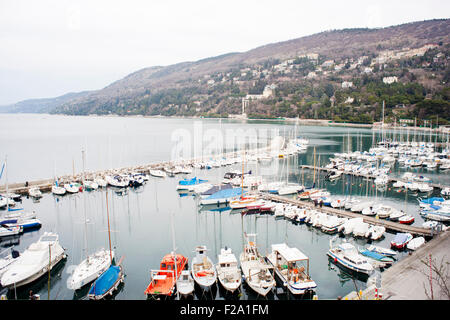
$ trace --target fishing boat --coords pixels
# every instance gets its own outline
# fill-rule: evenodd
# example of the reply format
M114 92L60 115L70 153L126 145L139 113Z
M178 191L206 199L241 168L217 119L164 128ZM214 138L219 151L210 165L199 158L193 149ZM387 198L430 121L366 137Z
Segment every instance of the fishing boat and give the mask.
M113 258L113 252L111 244L110 228L109 217L108 194L108 189L106 189L106 200L107 222L108 228L109 250L109 266L92 284L89 290L88 295L89 300L100 300L113 295L118 288L120 284L124 282L124 274L122 264L123 256L115 266Z
M34 198L37 199L42 197L42 193L38 187L32 187L28 189L28 192L29 196Z
M408 242L412 240L413 236L409 233L397 233L394 238L391 242L391 247L395 248L400 250L401 249L405 248Z
M327 254L334 262L339 264L349 269L362 274L368 275L373 272L374 269L372 264L368 262L367 258L360 254L355 247L351 243L344 242L336 246L333 246L333 238L330 241L330 248Z
M38 279L45 274L61 261L66 258L65 250L59 243L59 237L56 233L46 232L39 238L37 242L31 244L17 259L19 259L2 275L0 282L2 286L10 288L15 287L20 287L28 284Z
M180 277L177 279L176 283L176 287L177 291L182 297L186 298L192 295L194 291L194 281L189 270L182 270L181 273Z
M168 297L172 296L175 291L176 287L176 283L182 272L188 265L188 259L182 255L172 252L169 254L165 255L161 261L159 270L151 270L151 279L150 283L145 291L146 297Z
M241 272L238 266L237 258L232 252L231 248L224 247L226 248L221 248L221 252L218 256L218 263L216 266L218 280L225 290L231 293L233 293L240 288L242 281Z
M254 242L249 240L250 237L256 237L256 234L244 234L247 239L247 243L244 247L244 251L240 255L240 263L245 282L253 290L259 295L266 296L276 284L275 279L270 271L272 268L270 264L266 262L260 254Z
M211 289L212 285L216 283L217 279L217 272L211 260L205 253L207 250L206 246L200 245L195 248L196 256L192 260L191 266L191 270L192 276L195 282L199 285L202 290L207 291Z
M295 295L300 295L314 291L317 286L315 282L311 278L309 274L309 258L297 248L293 247L289 247L285 242L280 244L274 244L271 246L272 252L267 255L267 259L272 265L278 278L285 287L287 287L290 292Z
M398 217L398 222L402 224L412 224L414 222L415 218L413 216L409 215L404 215L399 218Z

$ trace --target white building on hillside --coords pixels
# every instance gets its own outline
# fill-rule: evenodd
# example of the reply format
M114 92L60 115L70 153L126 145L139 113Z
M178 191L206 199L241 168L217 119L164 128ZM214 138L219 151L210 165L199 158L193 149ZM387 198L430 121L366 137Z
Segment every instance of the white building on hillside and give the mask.
M395 76L392 76L388 77L384 77L383 79L383 83L387 84L391 84L395 82L398 82L398 78Z

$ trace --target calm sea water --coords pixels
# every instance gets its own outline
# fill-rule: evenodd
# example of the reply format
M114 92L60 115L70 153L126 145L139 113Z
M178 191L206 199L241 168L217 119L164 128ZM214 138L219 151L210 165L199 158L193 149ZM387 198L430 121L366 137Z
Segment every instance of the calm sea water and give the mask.
M173 178L160 179L153 177L141 188L129 190L127 195L119 195L112 190L108 190L112 241L117 258L124 256L125 283L114 299L146 299L144 292L150 281L150 270L159 268L160 259L172 250L175 239L176 251L192 259L195 245L203 244L208 247L210 256L215 263L221 247L229 246L237 256L241 253L244 241L243 232L258 233L257 243L262 253L266 253L271 244L285 242L298 248L310 257L310 274L318 285L316 292L320 299L334 299L356 289L365 288L365 282L353 277L329 262L326 254L331 236L304 224L297 225L285 220L277 220L272 216L242 215L229 210L219 210L213 207L206 210L199 210L198 199L188 194L180 194L175 189L179 179L195 176L219 183L226 171L243 168L241 164L232 166L196 171L191 175L180 175ZM171 135L181 129L186 134L195 132L194 120L180 119L97 117L75 117L40 115L0 115L0 162L8 155L8 178L10 183L51 177L82 170L81 149L86 149L86 171L145 164L170 159L174 143ZM60 197L47 194L38 202L25 198L19 206L37 212L43 224L41 229L26 233L17 239L0 242L1 249L13 246L22 252L46 231L54 231L60 235L60 243L67 249L68 259L53 270L50 283L50 299L85 299L88 288L75 293L67 288L66 282L73 267L83 260L87 251L92 252L102 247L108 248L106 205L106 192L101 190ZM316 164L320 160L320 165L326 165L332 153L347 151L349 139L351 150L367 150L381 135L368 129L333 127L299 126L274 122L252 121L246 122L199 119L203 130L236 130L244 128L259 130L277 129L281 135L290 136L294 133L311 140L307 152L284 159L277 159L269 166L261 166L254 163L245 163L245 170L259 173L269 180L285 180L288 174L289 181L313 185L313 172L299 169L300 164L314 164L314 147L316 147ZM331 183L325 181L324 175L318 175L315 180L321 187L325 187L333 194L350 194L363 197L372 197L415 215L417 226L424 221L419 214L416 195L388 189L382 193L362 179L346 177ZM9 297L28 298L29 289L47 299L49 279L44 278L30 286L9 292ZM450 184L449 175L417 169L415 173L421 173L441 182ZM196 299L224 299L222 290L217 288L205 297L197 292ZM234 299L258 299L244 284L241 296ZM395 234L388 234L375 244L387 247ZM285 299L290 298L281 292L269 295L268 299ZM394 166L392 175L401 175L405 170ZM351 240L361 247L366 244L366 240ZM175 232L173 239L171 231L171 215ZM85 215L87 219L87 236L85 241ZM0 184L6 183L3 175ZM407 253L400 253L400 259Z

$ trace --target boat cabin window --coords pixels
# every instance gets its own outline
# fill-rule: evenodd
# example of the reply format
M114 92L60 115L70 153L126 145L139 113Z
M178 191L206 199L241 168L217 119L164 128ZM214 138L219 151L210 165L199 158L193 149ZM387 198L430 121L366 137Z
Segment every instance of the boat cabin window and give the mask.
M161 269L166 269L167 267L165 263L162 263L161 265Z

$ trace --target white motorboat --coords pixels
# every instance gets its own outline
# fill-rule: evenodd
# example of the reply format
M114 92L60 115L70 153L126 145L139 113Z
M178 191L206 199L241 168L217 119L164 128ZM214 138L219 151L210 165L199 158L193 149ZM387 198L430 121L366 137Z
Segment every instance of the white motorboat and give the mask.
M6 237L15 236L20 234L23 233L23 227L19 225L0 225L0 239L4 237Z
M362 202L358 202L352 205L350 210L353 212L362 212L365 208L370 207L372 207L374 203L372 202L374 201L366 201Z
M271 246L272 252L267 255L267 259L272 265L274 267L275 273L284 286L287 287L290 292L295 295L305 294L305 293L314 291L318 285L311 279L309 272L309 258L297 248L293 247L289 247L285 242L280 244L274 244Z
M94 180L95 184L96 182L98 186L102 188L104 188L108 185L107 184L106 180L100 177L96 177Z
M244 279L248 286L258 294L264 296L275 287L276 283L270 270L271 269L271 265L267 263L259 253L255 243L247 239L250 237L256 237L256 234L246 234L247 242L243 251L240 255L240 263L242 272L244 276Z
M369 224L364 222L360 222L360 223L355 224L353 228L353 236L356 237L366 237L368 234L370 225Z
M348 235L352 233L353 233L354 227L359 224L364 223L363 220L363 218L352 218L348 220L342 225L342 229L340 228L344 235Z
M356 272L368 275L368 274L372 273L374 269L372 264L368 261L366 257L359 253L357 249L351 244L346 242L342 243L337 246L332 246L333 238L330 241L330 249L326 254L336 263L338 263L343 266Z
M399 180L399 181L394 182L392 186L395 188L401 188L405 187L405 183L404 182Z
M67 281L67 287L72 290L77 290L90 283L96 279L104 272L110 267L112 259L114 258L114 251L104 250L106 249L102 249L90 255L85 259L76 267L71 275Z
M237 257L231 252L233 251L229 248L226 247L221 249L221 252L218 256L218 264L216 265L217 275L219 281L224 288L231 293L235 292L236 290L240 288L242 281L241 272L238 266Z
M381 204L380 205L374 206L373 210L378 218L384 219L385 218L389 218L391 213L392 213L395 209L390 206L389 206Z
M278 194L280 195L284 195L295 194L305 189L304 188L304 187L298 184L290 184L282 186L278 190Z
M2 286L10 288L13 287L19 287L30 283L36 280L48 272L48 268L52 269L59 262L66 257L65 251L59 243L59 237L56 233L46 232L40 238L37 242L33 243L22 253L18 259L3 275L0 281Z
M194 286L194 281L189 270L182 270L181 273L180 277L177 279L176 284L177 292L186 298L192 295L193 294L195 285Z
M29 196L37 199L42 197L42 193L38 187L32 187L28 189L28 192Z
M409 250L413 250L413 251L417 249L425 243L425 238L421 236L419 237L414 238L408 242L406 246Z
M442 194L440 195L446 196L450 196L450 187L445 187L447 188L443 188L440 193Z
M118 187L120 188L127 187L129 184L129 178L125 176L120 175L116 175L112 176L109 175L105 176L105 179L108 184L114 187Z
M214 185L210 183L202 183L200 184L199 184L191 186L191 191L195 193L200 194L207 191L207 190L211 189Z
M53 194L58 195L64 195L66 193L66 189L63 187L61 187L57 185L53 185L51 190Z
M16 262L18 257L20 256L20 253L12 248L10 249L8 248L0 253L0 280L2 276L15 262Z
M384 175L381 175L377 177L374 181L375 184L378 185L387 185L389 181L389 180L388 176Z
M330 207L337 208L341 208L345 207L346 201L346 199L344 198L337 198L333 200L330 205L332 206Z
M150 169L149 174L155 177L159 177L162 178L167 177L167 173L165 171L161 170L151 170Z
M389 220L394 221L398 221L399 218L406 215L406 213L401 210L393 209L389 217Z
M63 185L66 190L68 194L69 193L74 194L79 192L80 190L81 185L78 183L68 183Z
M372 240L379 240L384 234L386 230L385 227L381 226L376 226L370 225L368 230L365 236L366 238L370 238Z
M195 282L199 285L201 289L205 291L209 291L214 283L216 283L217 277L217 272L210 258L206 254L207 249L205 245L200 245L195 248L196 256L192 260L191 270L192 276Z
M433 191L433 187L426 183L420 183L422 184L418 184L418 190L421 192L426 193L431 192Z
M85 180L83 184L84 184L84 189L88 191L95 190L96 190L100 187L99 186L95 181L88 180Z

